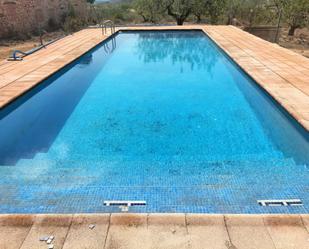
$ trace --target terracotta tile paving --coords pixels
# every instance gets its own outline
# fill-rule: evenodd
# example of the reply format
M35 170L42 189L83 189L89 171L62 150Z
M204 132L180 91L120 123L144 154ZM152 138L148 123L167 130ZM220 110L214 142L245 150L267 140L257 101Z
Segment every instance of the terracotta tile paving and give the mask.
M35 249L40 248L45 249L49 247L44 241L40 241L41 237L51 236L55 237L52 243L55 249L61 248L68 249L114 249L161 248L168 249L173 248L178 249L182 248L189 249L309 249L309 233L306 227L309 215L291 215L287 216L277 215L218 215L196 214L71 214L65 215L0 215L0 249L21 249L28 248ZM93 229L90 225L94 225Z
M202 30L206 33L245 71L278 102L309 132L309 59L281 47L275 44L270 43L232 26L203 26L195 25L193 26L133 27L121 28L123 30L155 30L178 29L193 29ZM45 79L49 76L74 60L107 38L107 36L103 36L100 29L86 29L71 35L70 35L27 57L21 62L12 62L4 61L0 63L0 108L1 108Z

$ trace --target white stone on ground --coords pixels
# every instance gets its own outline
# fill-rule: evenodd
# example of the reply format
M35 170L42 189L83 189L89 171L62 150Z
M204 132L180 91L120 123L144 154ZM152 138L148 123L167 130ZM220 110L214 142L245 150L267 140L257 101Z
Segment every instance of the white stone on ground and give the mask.
M45 236L43 236L38 239L41 241L46 241L51 237Z
M89 229L94 229L95 227L95 225L94 224L90 224L89 227Z

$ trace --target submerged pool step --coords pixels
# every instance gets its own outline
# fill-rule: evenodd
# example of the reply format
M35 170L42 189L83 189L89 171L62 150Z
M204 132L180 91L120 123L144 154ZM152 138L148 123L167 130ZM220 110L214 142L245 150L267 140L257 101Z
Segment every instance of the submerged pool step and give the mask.
M273 200L257 200L258 204L265 207L266 206L299 206L303 205L302 201L299 199L275 199Z

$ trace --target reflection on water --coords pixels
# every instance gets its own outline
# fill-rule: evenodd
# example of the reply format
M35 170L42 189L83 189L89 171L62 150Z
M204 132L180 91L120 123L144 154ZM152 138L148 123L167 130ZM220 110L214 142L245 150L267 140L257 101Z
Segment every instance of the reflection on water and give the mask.
M85 54L82 58L77 65L77 66L82 67L83 67L84 64L86 67L92 63L93 59L93 55L91 53L89 54Z
M172 32L162 32L158 33L154 32L140 32L136 48L136 52L138 55L139 59L146 63L152 63L161 62L166 59L170 59L174 65L190 64L191 71L198 69L203 69L211 73L212 69L218 60L217 52L213 48L214 45L210 43L203 33L194 31L194 32L189 31L187 32L178 33L177 36Z
M103 48L106 53L106 54L110 54L115 50L117 46L116 39L114 36L112 36L109 42L105 42L103 45Z

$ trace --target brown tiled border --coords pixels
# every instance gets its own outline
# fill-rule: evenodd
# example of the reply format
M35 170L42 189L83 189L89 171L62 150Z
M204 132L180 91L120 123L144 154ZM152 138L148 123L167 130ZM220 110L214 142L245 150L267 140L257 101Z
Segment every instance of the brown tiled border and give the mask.
M16 215L0 215L0 248L11 249L22 249L47 248L46 243L39 240L42 236L54 236L53 244L55 248L72 249L82 249L86 248L97 249L110 249L119 248L134 249L141 248L146 249L157 248L168 249L173 248L182 249L203 249L207 248L218 249L275 249L290 248L305 249L309 248L309 215L242 215L200 214L186 214L182 213L176 214L129 214L119 213L107 214L80 214ZM93 224L92 228L88 227Z
M227 26L189 25L187 26L134 27L121 28L117 30L202 30L247 73L265 90L279 103L309 132L309 59L281 47L275 44L270 43L232 26ZM45 48L32 55L26 57L24 61L20 62L4 62L0 63L0 109L18 97L82 55L109 37L103 36L100 29L86 29L66 37Z

